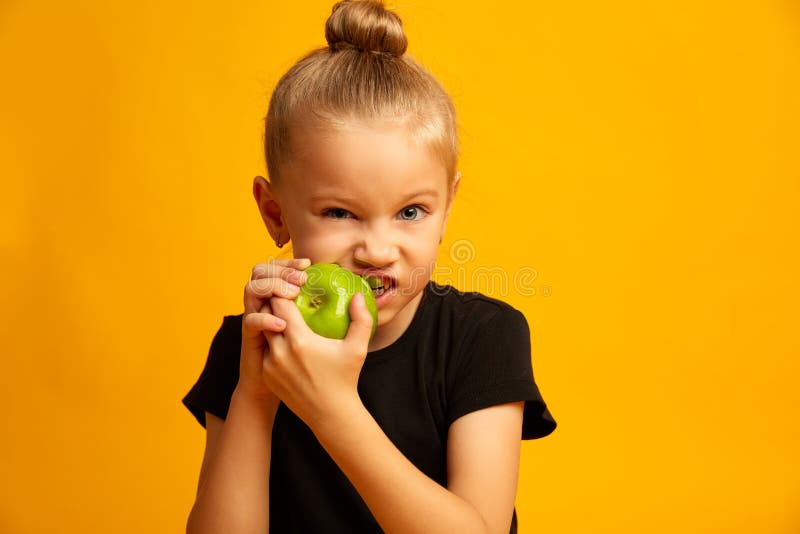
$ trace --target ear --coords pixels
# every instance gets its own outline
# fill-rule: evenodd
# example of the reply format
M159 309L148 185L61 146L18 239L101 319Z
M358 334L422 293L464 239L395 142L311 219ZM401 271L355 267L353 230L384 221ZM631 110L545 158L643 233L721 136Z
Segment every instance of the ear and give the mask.
M277 243L286 243L289 239L289 235L288 230L283 220L282 214L279 202L273 185L261 176L256 176L253 183L253 194L262 218L269 233L273 240Z
M457 171L451 188L449 192L450 193L444 219L442 225L441 232L442 237L445 232L447 223L453 203L455 197L459 187L460 183L461 173Z

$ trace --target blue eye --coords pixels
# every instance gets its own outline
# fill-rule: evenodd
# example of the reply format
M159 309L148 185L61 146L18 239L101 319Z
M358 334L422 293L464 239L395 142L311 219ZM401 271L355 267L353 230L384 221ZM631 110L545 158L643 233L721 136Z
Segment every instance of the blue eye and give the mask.
M331 208L323 211L323 215L330 218L335 219L345 219L351 216L350 212L344 209L340 208Z
M409 206L402 209L399 214L401 219L408 221L413 221L421 219L425 214L424 210L419 206L415 205L413 206Z

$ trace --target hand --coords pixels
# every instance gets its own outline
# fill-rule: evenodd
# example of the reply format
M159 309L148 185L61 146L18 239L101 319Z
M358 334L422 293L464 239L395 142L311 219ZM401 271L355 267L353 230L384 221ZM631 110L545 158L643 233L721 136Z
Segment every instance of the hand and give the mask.
M244 313L242 325L242 339L239 381L237 387L243 394L271 400L274 396L263 377L264 363L269 351L264 334L283 331L286 326L285 321L273 315L269 302L271 298L294 299L299 292L299 286L305 283L306 275L301 271L312 263L307 259L294 259L292 260L277 260L270 262L257 264L253 269L251 277L244 290Z
M269 342L270 350L264 364L264 378L269 388L299 417L313 430L318 422L324 421L336 411L348 408L361 403L357 389L358 379L367 353L373 319L366 307L363 295L357 292L350 302L349 312L352 320L345 339L330 339L317 335L306 324L294 303L284 298L271 297L270 302L274 315L284 319L288 326L281 332L265 332Z

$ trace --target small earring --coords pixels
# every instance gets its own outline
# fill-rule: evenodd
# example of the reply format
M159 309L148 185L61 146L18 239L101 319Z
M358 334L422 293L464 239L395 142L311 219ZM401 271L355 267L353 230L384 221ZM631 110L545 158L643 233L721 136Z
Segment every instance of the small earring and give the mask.
M280 237L277 239L276 239L275 243L278 248L282 248L284 244L281 241Z

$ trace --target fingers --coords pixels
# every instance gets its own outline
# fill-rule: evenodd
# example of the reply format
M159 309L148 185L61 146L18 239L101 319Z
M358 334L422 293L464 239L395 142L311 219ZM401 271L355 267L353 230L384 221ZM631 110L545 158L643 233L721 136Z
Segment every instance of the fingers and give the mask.
M280 332L284 330L286 326L286 321L270 313L248 313L243 318L243 327L249 332Z
M274 357L282 354L286 354L286 348L287 342L283 335L287 329L289 323L284 319L273 314L272 309L272 303L277 301L279 307L281 303L287 303L294 307L294 304L284 299L277 298L264 304L264 309L269 310L270 315L275 318L275 326L280 326L280 330L275 329L262 331L266 339L270 348L270 357L263 359L262 364L264 369L273 364Z
M286 330L295 332L299 334L309 331L310 329L303 318L295 303L284 299L273 299L269 301L275 316L286 320L288 325Z
M246 285L244 293L244 302L245 314L259 312L266 301L273 297L280 297L291 300L297 297L300 290L299 286L293 284L281 279L275 278L264 278L262 279L252 280Z
M266 263L259 263L253 269L250 280L245 287L244 296L244 303L245 313L252 313L258 311L268 299L276 296L292 300L299 294L299 286L305 283L307 276L302 270L310 264L310 260L306 258L299 259L281 259Z
M310 259L306 258L295 258L293 259L278 259L265 263L259 263L254 266L251 275L251 279L274 277L279 277L291 281L289 276L297 271L302 271L308 267L311 263ZM300 282L301 277L304 281L304 275L295 275L296 282Z
M372 333L373 325L373 318L366 306L363 293L357 292L351 300L349 310L351 321L345 340L346 343L351 344L355 347L367 347Z
M242 332L242 365L251 367L251 373L256 374L255 369L260 368L265 347L265 341L271 341L271 336L278 335L286 328L286 322L270 313L265 312L261 313L251 313L243 315Z

